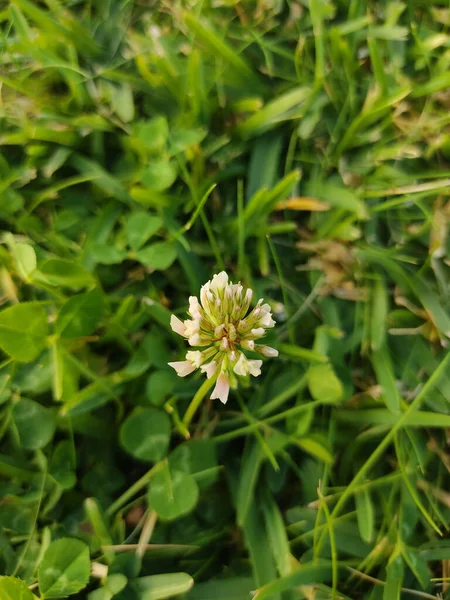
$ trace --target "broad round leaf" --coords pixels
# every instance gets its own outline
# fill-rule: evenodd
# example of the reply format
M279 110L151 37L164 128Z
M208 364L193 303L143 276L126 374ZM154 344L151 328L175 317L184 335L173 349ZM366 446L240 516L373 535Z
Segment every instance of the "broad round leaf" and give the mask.
M136 458L142 460L155 462L166 456L170 440L171 425L169 416L165 413L155 408L136 408L128 417L122 426L120 433L120 441L124 449Z
M31 362L40 354L45 347L48 330L47 314L43 306L37 303L32 302L14 305L0 312L0 348L14 359L21 362Z
M7 530L15 534L26 535L30 535L33 529L35 516L31 507L17 504L0 504L0 530ZM2 466L9 466L8 462L4 462ZM12 466L14 475L14 463Z
M53 412L49 409L32 400L22 398L14 405L12 414L14 423L18 433L21 447L25 449L32 450L43 448L52 438L55 431L55 417Z
M148 214L144 211L138 211L132 214L131 214L126 223L125 230L130 247L137 252L148 240L153 235L162 227L163 223L162 219L157 216Z
M171 394L176 383L174 379L173 374L166 370L160 370L154 372L148 377L146 385L146 395L150 403L156 406L161 406L169 395Z
M159 518L163 521L167 521L175 519L190 512L196 506L199 495L199 488L193 476L187 473L180 471L172 470L168 464L163 469L154 476L150 483L148 495L148 501L149 507L157 513Z
M164 116L158 116L145 121L140 121L133 124L133 136L131 139L132 144L142 148L151 152L161 152L165 146L169 132L167 120Z
M36 596L31 592L25 582L19 579L12 577L0 577L0 600L36 600Z
M103 314L104 302L103 295L97 290L93 290L89 292L73 296L64 304L59 312L55 327L56 332L62 337L67 339L81 337L90 335L96 328Z
M110 244L97 244L93 245L90 252L95 263L99 264L108 265L121 263L127 257L127 253L122 249L116 247Z
M90 559L88 546L83 542L79 540L70 538L62 538L51 543L45 553L38 573L38 577L40 592L47 598L61 598L78 592L84 588L88 584L90 573Z
M72 444L69 440L62 440L56 447L53 453L50 464L50 473L55 480L65 489L71 489L76 483L74 452Z
M208 486L216 481L218 474L216 469L217 463L216 447L212 440L202 439L197 440L191 440L180 445L169 455L169 467L174 470L197 475L196 479L199 487L203 488Z
M91 273L81 265L69 260L61 259L49 259L40 266L40 272L49 283L56 286L60 286L75 290L92 285L95 281Z
M161 159L159 160L155 160L150 163L143 172L141 180L143 185L147 188L156 191L162 191L170 187L174 182L177 176L177 171L174 163Z
M181 572L177 573L170 573L137 578L133 584L138 593L139 600L162 600L183 594L190 590L194 583L193 577L186 573Z
M158 242L145 247L136 253L136 259L147 267L158 270L165 270L173 263L177 256L177 252L174 244L167 242Z
M202 129L181 129L172 133L170 141L170 147L169 149L171 154L176 154L184 151L193 145L201 142L206 136L207 132Z

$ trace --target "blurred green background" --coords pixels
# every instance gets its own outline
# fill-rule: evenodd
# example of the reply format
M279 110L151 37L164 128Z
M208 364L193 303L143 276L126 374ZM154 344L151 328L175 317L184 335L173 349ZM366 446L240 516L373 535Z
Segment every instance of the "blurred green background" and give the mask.
M98 600L218 600L383 599L450 597L449 482L450 379L449 374L450 160L450 7L448 2L340 0L13 0L1 3L0 138L0 575L0 600L63 598ZM242 382L225 407L206 397L187 432L182 417L203 381L198 374L180 380L166 362L182 360L187 347L169 328L170 314L185 315L189 299L215 273L223 270L271 304L277 324L267 340L281 355L264 363L261 377Z

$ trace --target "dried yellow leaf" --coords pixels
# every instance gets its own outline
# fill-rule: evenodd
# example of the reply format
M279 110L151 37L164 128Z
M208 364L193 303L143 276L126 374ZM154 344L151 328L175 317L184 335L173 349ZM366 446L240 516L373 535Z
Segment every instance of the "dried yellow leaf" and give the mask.
M313 197L295 197L297 198L292 198L278 202L275 207L276 210L286 210L309 211L326 211L330 209L330 205L326 202L325 202Z

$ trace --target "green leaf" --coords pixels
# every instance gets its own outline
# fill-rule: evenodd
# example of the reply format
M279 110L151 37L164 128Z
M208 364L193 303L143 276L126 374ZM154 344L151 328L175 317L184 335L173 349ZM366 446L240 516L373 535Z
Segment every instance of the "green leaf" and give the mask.
M141 182L147 189L155 191L162 191L170 188L177 178L177 170L174 163L161 159L151 161L144 170L141 177Z
M374 509L369 490L366 488L355 494L356 510L358 525L361 537L365 541L369 543L373 541L374 537Z
M397 552L393 553L386 568L386 584L383 590L383 600L401 600L401 591L404 575L404 566L402 558Z
M112 545L113 541L109 533L105 516L98 502L95 498L86 498L84 501L84 507L86 515L92 528L93 534L92 543L97 547ZM113 561L115 555L109 550L104 550L105 556L108 563Z
M96 162L81 155L74 154L70 161L80 173L87 177L92 177L93 186L95 185L107 195L116 198L128 205L132 200L126 189L119 180L107 171Z
M36 402L22 397L14 406L12 414L14 424L17 430L21 447L28 450L34 450L45 447L53 437L55 430L55 417L53 412Z
M37 261L35 251L31 245L20 243L15 243L12 249L12 253L15 259L18 273L24 281L29 282L30 280L30 276L36 268Z
M196 583L192 590L186 595L186 600L249 600L251 593L254 588L254 583L252 578L248 577L228 577L219 579L211 579L204 582Z
M247 445L244 451L241 463L240 474L236 502L237 518L238 524L243 524L249 512L253 502L255 489L263 462L264 458L264 453L260 444L255 440L248 440Z
M249 137L253 135L262 133L279 125L278 123L302 116L307 106L307 100L312 96L312 87L302 86L302 87L294 88L268 102L265 106L249 117L238 126L238 130L241 135L245 137Z
M429 586L431 577L431 573L424 559L419 554L415 548L410 548L402 544L401 551L402 555L406 563L414 574L423 589L427 590Z
M134 119L135 111L132 89L129 84L123 83L119 88L115 89L111 96L111 103L114 111L123 122L128 123Z
M53 375L53 381L52 379L53 387L53 396L55 401L61 401L64 391L64 377L65 363L60 344L56 342L52 346L51 351L51 355Z
M208 487L217 480L217 463L216 446L212 440L203 439L191 440L180 445L171 452L168 458L170 469L195 475L208 471L205 478L198 482L200 488Z
M43 306L37 303L30 302L15 305L7 308L0 313L0 348L14 359L21 362L31 362L40 354L45 347L48 330L47 314Z
M384 344L386 336L386 331L388 307L388 300L386 287L384 279L379 275L372 291L371 333L371 345L373 350L379 350Z
M73 296L63 305L59 312L55 325L55 331L62 337L66 339L70 339L88 336L95 330L102 316L104 308L104 297L99 290L95 289L89 292Z
M162 600L183 594L187 592L192 588L194 581L192 577L186 573L178 572L180 573L170 573L137 578L134 582L134 586L137 592L138 600Z
M249 552L254 581L252 588L254 590L256 586L260 586L272 581L276 578L276 569L273 554L267 542L267 535L261 513L257 508L248 512L242 527L245 543ZM281 600L280 594L274 594L271 600Z
M288 575L291 571L290 547L285 525L280 511L270 492L265 488L261 505L263 514L269 543L278 571L281 576Z
M385 409L379 408L374 409L346 410L335 411L337 419L351 423L358 423L366 425L394 425L399 419L399 415ZM416 411L407 415L403 426L437 428L450 428L450 415L436 412L420 411Z
M128 580L126 576L122 574L119 573L108 576L102 587L88 594L88 600L111 600L114 596L118 594L127 586Z
M190 29L206 48L210 54L225 62L230 71L239 77L243 81L259 87L259 81L255 73L241 56L229 45L221 39L208 23L202 24L195 15L186 10L183 15L186 26Z
M312 196L318 198L327 202L333 206L343 209L356 214L360 218L367 218L367 209L365 203L349 188L333 183L328 182L310 181L305 187L305 192L308 196Z
M95 281L91 273L81 265L69 260L63 259L49 259L40 266L40 273L48 283L52 285L66 287L75 290L93 285Z
M156 215L151 215L144 211L138 211L131 214L126 221L125 230L130 247L135 251L139 250L148 240L153 235L162 227L163 223L162 219Z
M49 471L52 477L57 481L59 485L65 489L71 489L76 482L76 476L74 472L75 468L75 462L74 460L75 450L72 443L68 440L62 440L56 447L51 458L50 467Z
M438 330L445 336L450 337L450 316L448 311L442 305L439 298L428 281L423 281L419 276L411 278L411 286L425 309L427 311Z
M317 363L328 363L328 358L324 355L315 351L295 345L287 344L283 343L276 346L282 356L283 355L293 358L297 358L308 362Z
M193 476L187 473L181 471L171 470L169 464L165 464L162 470L157 473L153 478L150 484L148 494L148 501L149 507L157 513L159 518L163 521L168 521L173 520L192 511L197 503L199 495L199 488Z
M170 267L176 258L177 256L177 251L175 245L170 242L157 242L144 248L136 253L136 259L149 268L157 270L164 270Z
M142 147L146 151L155 152L153 153L161 152L165 147L169 133L167 119L163 116L158 116L146 121L141 121L133 124L133 133L132 144L137 147Z
M183 152L193 145L199 144L207 135L207 131L203 129L179 129L171 133L169 152L173 155Z
M36 598L28 588L25 582L21 580L14 577L5 577L0 577L0 596L1 600L37 600Z
M170 439L171 426L170 419L166 413L155 408L136 408L127 418L123 424L120 431L120 442L124 449L136 458L140 460L155 462L166 456L169 445Z
M297 588L298 586L316 584L326 582L331 579L331 562L322 560L318 560L313 563L302 564L296 571L289 575L285 576L265 585L257 590L253 598L255 600L262 600L273 597L272 595Z
M149 402L155 406L162 406L172 392L176 384L176 381L171 373L166 370L159 370L152 373L148 378L146 384L146 395Z
M323 444L321 440L310 437L303 437L305 438L295 439L295 444L306 452L315 457L331 465L334 461L334 456L327 447Z
M90 559L88 546L83 542L79 540L70 538L63 538L52 542L47 549L44 556L38 572L39 589L45 598L59 598L74 594L85 588L88 583L90 575Z
M327 364L315 365L309 368L307 374L309 391L314 400L327 404L334 404L341 401L343 397L343 387L341 382L336 375L331 365Z
M121 263L127 257L127 253L123 250L115 247L114 245L103 243L105 244L93 244L91 248L91 254L93 259L95 263L108 265Z
M378 383L382 388L382 396L387 408L393 412L396 412L400 410L400 397L397 388L395 378L394 369L389 352L386 346L384 346L379 349L374 351L372 355L372 362L376 375Z

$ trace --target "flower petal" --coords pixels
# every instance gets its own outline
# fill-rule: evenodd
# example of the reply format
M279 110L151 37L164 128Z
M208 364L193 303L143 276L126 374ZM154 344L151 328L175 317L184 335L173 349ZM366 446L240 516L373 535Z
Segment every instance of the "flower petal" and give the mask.
M185 331L186 329L184 324L179 318L174 315L171 315L170 324L171 327L174 332L182 336L185 336Z
M263 355L267 357L277 357L279 354L278 350L274 348L267 346L262 345L260 346L256 346L255 350Z
M265 328L269 328L274 327L276 323L272 318L272 316L270 312L265 314L259 319L259 320L258 324Z
M229 379L227 375L222 371L219 375L218 379L212 394L211 395L211 399L219 399L224 405L227 402L229 393L230 385Z
M205 364L200 367L201 371L206 374L207 378L208 379L209 379L214 375L217 368L217 364L214 360L209 363Z
M261 373L262 360L248 360L248 366L249 372L252 376L256 377L260 375Z
M248 365L248 361L246 357L243 353L240 353L239 359L238 360L233 369L233 370L237 375L244 376L248 375L249 371Z
M179 377L184 377L195 371L196 368L194 367L190 361L177 361L175 362L169 362L168 365L172 367L176 372Z
M195 368L199 368L202 362L203 358L202 352L197 350L198 351L188 351L186 354L186 358Z
M227 286L228 282L228 277L227 272L223 271L218 274L214 275L211 281L210 286L211 290L215 292L219 291L217 290L222 290Z
M200 305L197 297L195 296L190 296L189 299L189 312L191 316L195 319L201 319Z
M260 327L261 328L255 328L251 330L251 335L255 336L256 337L260 337L264 335L266 333L264 328Z
M184 323L185 329L185 333L186 337L190 337L195 334L199 332L200 328L200 320L185 320Z

